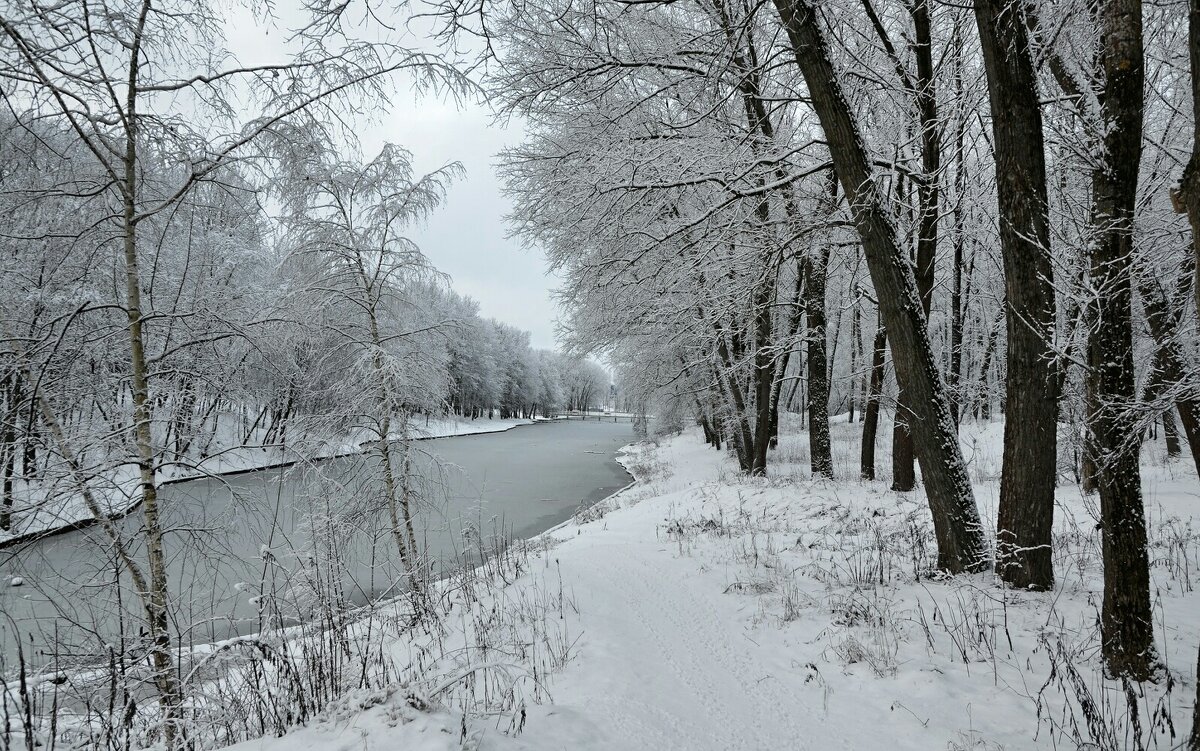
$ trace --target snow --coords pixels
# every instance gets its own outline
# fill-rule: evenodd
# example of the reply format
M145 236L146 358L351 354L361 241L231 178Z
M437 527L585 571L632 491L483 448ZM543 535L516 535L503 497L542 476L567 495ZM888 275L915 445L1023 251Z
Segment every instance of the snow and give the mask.
M1132 734L1139 731L1143 748L1172 748L1190 725L1200 627L1200 596L1194 591L1200 566L1200 484L1187 460L1165 460L1161 443L1147 443L1143 460L1158 650L1171 679L1132 687L1140 731L1133 729L1125 686L1103 677L1098 657L1097 617L1102 582L1096 500L1065 481L1059 489L1054 545L1057 582L1053 592L1039 593L1008 590L991 574L929 579L935 551L923 494L890 492L887 481L857 480L857 424L832 420L837 480L812 481L807 470L806 435L785 431L769 478L745 478L728 457L705 446L696 430L653 444L626 446L621 459L638 481L572 520L516 548L508 567L493 564L437 585L438 627L400 630L404 601L374 609L359 631L383 642L395 677L386 689L349 691L300 728L234 745L238 751L495 749L956 749L1074 748L1108 738L1096 747L1135 747ZM1002 425L966 423L961 436L984 523L994 526ZM886 440L881 439L879 469L889 462Z
M567 663L547 678L548 699L527 704L520 733L510 721L463 713L451 702L411 702L399 690L372 708L333 715L282 738L245 742L240 750L374 748L585 749L923 749L1072 748L1103 733L1132 746L1124 688L1099 672L1096 625L1101 579L1095 501L1066 483L1059 489L1055 539L1056 588L1047 594L1007 591L991 573L934 581L925 577L935 550L921 493L893 494L885 481L865 482L842 473L835 482L812 482L800 457L804 436L785 436L771 479L749 479L690 431L656 446L631 447L623 460L640 481L583 517L547 533L529 572L507 587L507 600L545 586L545 571L553 567L572 606L563 610L563 633L579 634ZM1160 444L1149 444L1143 456L1159 651L1174 680L1136 687L1143 744L1169 749L1190 724L1200 630L1200 596L1195 592L1200 546L1196 523L1200 486L1186 461L1165 462ZM1002 425L964 425L963 438L985 523L994 525ZM849 447L859 427L834 419L835 446ZM1094 703L1090 725L1080 707L1081 698Z
M217 440L210 455L188 465L178 464L165 467L159 472L160 481L167 483L239 473L263 468L359 453L368 436L360 434L343 436L335 440L302 440L289 445L247 446L232 445L232 440ZM0 530L0 546L18 540L91 521L92 517L79 495L60 488L42 488L36 494L18 481L18 500L14 513L16 522L11 530ZM534 419L470 419L451 416L426 420L418 418L411 425L409 434L418 439L425 439L506 431L521 425L534 424ZM136 506L138 481L135 466L126 465L94 480L93 493L106 512L115 516L125 513ZM26 490L26 497L21 499L22 490Z

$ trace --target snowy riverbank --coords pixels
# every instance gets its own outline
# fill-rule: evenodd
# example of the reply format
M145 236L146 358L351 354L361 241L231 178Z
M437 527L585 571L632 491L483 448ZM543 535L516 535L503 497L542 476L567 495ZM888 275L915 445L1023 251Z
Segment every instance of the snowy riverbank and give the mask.
M990 573L934 582L925 577L935 550L921 493L893 494L885 484L842 477L832 482L807 481L804 435L785 436L771 480L738 477L732 464L691 432L625 456L640 483L543 537L526 572L479 606L502 622L523 620L516 606L558 589L555 640L566 646L545 672L528 677L545 691L525 689L511 716L464 715L442 688L410 687L353 698L282 738L245 742L239 751L330 748L629 749L839 748L956 749L1070 748L1089 741L1131 747L1137 731L1146 747L1170 748L1190 727L1200 626L1200 595L1194 591L1200 564L1200 486L1187 462L1164 462L1160 444L1149 444L1143 454L1160 656L1174 680L1130 689L1103 679L1098 666L1096 625L1101 569L1095 502L1073 486L1060 487L1055 540L1056 588L1048 594L1006 591ZM963 426L981 511L992 527L996 507L1000 424ZM848 447L858 426L838 425L834 439ZM1136 732L1130 722L1130 701L1138 717Z
M217 447L211 455L189 465L177 464L164 468L159 474L161 483L175 483L203 477L217 477L307 461L321 460L360 452L365 436L345 436L336 440L306 440L287 445ZM15 523L11 530L0 530L0 548L44 535L88 525L95 521L80 495L65 489L32 489L27 493L18 493L19 502L14 510ZM417 440L505 431L521 425L533 424L536 420L518 419L472 419L449 417L426 420L418 419L410 426L410 434ZM128 465L93 479L92 494L108 516L117 517L136 509L138 480L135 467Z

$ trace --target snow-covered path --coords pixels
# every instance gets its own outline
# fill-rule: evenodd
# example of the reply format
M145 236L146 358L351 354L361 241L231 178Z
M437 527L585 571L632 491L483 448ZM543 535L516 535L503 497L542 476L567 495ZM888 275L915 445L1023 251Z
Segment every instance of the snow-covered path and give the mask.
M780 676L780 666L764 662L750 632L740 626L747 615L739 612L740 599L725 594L692 557L673 555L671 541L654 539L654 524L640 518L655 510L648 505L628 511L604 533L567 541L561 561L563 580L571 582L575 602L587 627L577 658L556 680L555 703L583 712L608 733L596 746L617 749L744 749L805 748L800 718L812 711L807 706L815 700L819 712L820 694L793 690L799 672Z

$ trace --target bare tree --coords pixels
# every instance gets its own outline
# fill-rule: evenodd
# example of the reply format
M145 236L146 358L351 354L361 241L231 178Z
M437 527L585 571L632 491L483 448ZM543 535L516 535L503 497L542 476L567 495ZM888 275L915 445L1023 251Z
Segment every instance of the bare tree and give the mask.
M339 159L318 144L304 147L301 133L283 133L287 178L280 193L286 207L287 244L291 253L316 258L314 277L305 291L343 310L337 332L356 367L354 379L370 386L366 403L355 402L346 412L350 422L333 430L365 430L378 464L384 506L388 510L393 538L412 587L419 588L420 552L416 542L410 486L409 419L419 409L431 411L430 397L444 391L436 386L438 367L420 353L430 348L402 349L409 341L430 333L447 322L413 315L419 308L411 298L412 287L435 275L423 253L403 233L428 215L442 202L447 184L462 172L457 163L420 178L413 176L410 153L389 143L377 157L362 166ZM399 472L394 465L393 441L401 442L403 463Z
M934 519L939 549L938 567L953 572L985 569L989 563L978 513L962 457L945 387L932 353L926 321L911 264L897 243L896 230L876 181L854 115L849 109L813 7L803 0L776 0L775 5L809 90L813 106L826 137L837 173L860 235L892 349L898 379L909 396L913 419L910 427Z

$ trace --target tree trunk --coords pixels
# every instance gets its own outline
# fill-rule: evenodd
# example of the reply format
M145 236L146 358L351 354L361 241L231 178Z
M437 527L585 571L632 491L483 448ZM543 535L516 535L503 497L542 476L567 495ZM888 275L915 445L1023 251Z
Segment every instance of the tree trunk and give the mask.
M715 436L710 426L709 421L705 415L702 412L697 420L702 430L706 444L712 446L719 448L717 445Z
M717 349L725 375L717 373L717 381L729 402L737 423L736 430L730 430L730 441L734 446L741 470L745 472L753 472L753 462L751 454L754 438L747 415L745 399L733 371L733 359L721 328L717 326L718 345Z
M947 376L948 388L952 401L952 412L956 425L961 419L962 398L961 391L964 318L963 317L963 240L961 226L961 206L955 206L956 230L954 244L954 272L951 299L950 364Z
M806 301L807 354L806 361L809 386L808 397L808 413L810 456L810 467L813 475L833 479L833 469L828 408L829 392L829 381L827 372L825 302L826 280L829 250L826 246L815 251L807 264Z
M385 436L390 429L390 419L384 415L380 431L383 435L378 439L376 447L376 455L381 474L383 486L384 501L388 511L390 528L404 571L408 576L413 587L417 585L411 554L405 539L397 501L397 485L391 457L390 443Z
M11 434L6 430L4 438L0 444L0 463L3 467L2 493L3 497L0 503L0 531L6 531L11 530L14 522L13 517L14 500L13 495L13 479L16 458L15 454L16 448L15 444L11 439Z
M800 261L796 264L794 287L790 302L791 311L788 317L787 327L781 340L788 343L788 347L777 365L775 381L772 392L771 419L771 439L770 448L776 448L778 439L780 403L787 371L793 355L799 348L792 345L803 319L802 295L804 290L805 264L802 256ZM784 405L790 405L790 396Z
M0 500L0 530L6 531L12 529L13 524L14 490L13 480L16 468L16 460L18 451L16 425L20 409L19 382L16 373L12 373L9 378L5 379L0 390L3 412L3 424L0 430L0 465L2 465L2 500Z
M771 355L772 321L771 310L775 288L774 273L768 273L769 279L761 282L754 301L755 346L753 364L755 421L749 471L751 475L765 475L771 432L771 397L775 376L775 358Z
M411 487L413 478L411 461L412 443L408 435L408 417L404 421L404 432L402 437L403 449L400 504L405 528L408 547L411 557L408 568L412 575L414 589L419 592L423 592L425 582L420 580L422 568L420 551L415 538L415 531L413 517L413 511L416 495Z
M154 449L152 436L148 365L145 357L140 273L138 265L135 212L132 188L136 180L136 159L132 153L128 157L125 177L128 188L124 210L124 255L132 401L133 433L137 459L149 575L149 591L140 593L147 616L154 681L159 694L164 742L168 750L176 748L182 704L182 695L173 660L168 609L168 585L154 461ZM129 150L133 152L132 135Z
M905 393L901 387L898 395L893 423L892 456L892 479L891 490L899 492L908 492L915 489L916 482L914 445L909 427L910 414L905 399Z
M851 324L852 331L851 336L850 375L848 410L848 424L853 424L859 396L858 381L858 370L861 366L863 344L862 337L861 310L861 300L856 299L853 305Z
M1097 455L1104 565L1104 592L1101 623L1102 651L1109 672L1139 680L1151 678L1155 666L1147 542L1138 457L1138 444L1129 410L1135 399L1132 345L1132 291L1133 221L1142 140L1144 65L1142 46L1142 9L1140 0L1105 0L1100 7L1101 36L1100 59L1103 70L1102 110L1105 160L1093 173L1093 223L1098 236L1091 257L1092 282L1096 291L1094 324L1089 343L1088 360L1096 401L1089 420Z
M964 198L967 182L967 170L964 152L964 124L961 116L955 119L954 163L955 167L955 201L953 211L954 226L953 239L953 280L951 296L950 349L950 364L947 376L948 387L952 402L952 411L956 424L960 421L962 405L961 391L964 320L964 292L963 275L965 239L966 235ZM959 25L956 21L954 28L954 88L956 101L963 101L964 84L962 72L963 42Z
M776 449L778 445L779 427L779 402L782 385L780 380L784 371L782 367L777 369L778 374L772 387L770 407L770 416L769 449Z
M862 479L874 480L876 476L875 469L875 447L885 370L886 333L880 317L873 343L872 360L869 379L869 394L864 410L860 470Z
M932 350L911 265L897 242L896 229L874 177L858 128L836 75L816 14L807 0L773 0L783 26L787 32L795 58L807 84L812 103L824 132L839 180L860 235L892 349L899 382L912 397L913 435L926 487L939 547L938 567L952 573L983 570L988 564L985 540L943 384Z
M826 325L826 285L830 251L828 245L821 245L806 256L804 266L805 279L804 284L807 353L806 361L809 386L808 397L808 412L810 459L810 468L813 476L833 479L833 470L828 405L830 391L826 353L827 340ZM836 203L837 187L836 178L831 175L828 213L832 216Z
M763 278L759 280L753 301L754 307L755 348L753 362L755 417L750 475L765 475L769 448L777 442L777 415L773 399L778 360L772 353L773 324L772 312L775 302L779 268L782 257L774 247L768 246L761 253ZM740 76L740 88L749 131L767 141L773 141L775 136L769 112L762 99L760 72L753 43L749 43L744 52L723 5L717 3L727 41L738 47L732 61ZM758 222L764 230L771 222L769 194L764 193L758 203L755 213Z
M1041 111L1027 29L1017 6L1006 0L976 0L975 10L989 86L1000 220L1000 240L1005 275L1006 355L1004 446L997 529L997 574L1013 587L1046 590L1052 588L1054 579L1051 549L1057 453L1056 357L1053 347L1056 313L1050 250L1047 189Z
M911 6L914 29L914 43L912 47L916 65L915 98L921 132L922 175L916 181L919 211L916 248L916 283L926 321L930 315L934 283L940 202L939 175L941 164L939 129L934 80L929 0L916 0ZM894 419L893 438L893 491L912 491L916 487L915 450L910 424L914 416L910 406L911 395L901 387Z
M991 398L988 381L991 366L998 344L1000 324L1006 314L1003 308L999 312L989 332L981 363L978 381L978 394L975 401L976 405L976 418L985 422L991 419Z
M1174 414L1174 407L1167 407L1169 408L1161 414L1166 451L1169 458L1175 458L1181 455L1181 446L1179 434Z
M156 478L149 389L149 366L146 358L137 241L138 224L136 206L139 190L138 119L137 106L142 34L150 8L150 0L144 0L141 5L130 54L125 116L125 147L122 159L122 215L121 220L128 334L133 438L137 460L149 576L148 591L138 592L146 613L154 681L158 694L164 745L170 751L177 746L183 698L173 659L168 608L168 584Z

